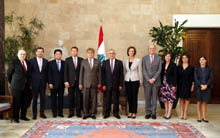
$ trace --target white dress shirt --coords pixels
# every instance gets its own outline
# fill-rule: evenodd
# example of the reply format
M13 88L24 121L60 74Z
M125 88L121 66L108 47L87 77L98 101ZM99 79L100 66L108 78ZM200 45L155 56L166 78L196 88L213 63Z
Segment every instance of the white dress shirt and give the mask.
M38 58L37 56L37 60L40 72L41 72L43 64L43 58Z
M113 69L114 71L115 63L115 59L109 59L110 61L110 68L111 66L111 62L113 62Z

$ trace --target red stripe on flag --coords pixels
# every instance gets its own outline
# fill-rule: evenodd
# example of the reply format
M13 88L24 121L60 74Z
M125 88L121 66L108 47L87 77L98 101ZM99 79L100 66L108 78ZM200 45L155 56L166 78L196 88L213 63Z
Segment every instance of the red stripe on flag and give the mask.
M102 26L100 26L99 36L99 40L98 47L98 49L103 41L103 33Z

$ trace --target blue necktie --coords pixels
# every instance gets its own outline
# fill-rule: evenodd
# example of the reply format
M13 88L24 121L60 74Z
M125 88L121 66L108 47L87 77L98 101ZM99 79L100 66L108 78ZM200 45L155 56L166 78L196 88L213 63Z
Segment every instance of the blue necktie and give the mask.
M57 67L59 72L60 72L61 66L60 65L60 61L55 62L57 63Z

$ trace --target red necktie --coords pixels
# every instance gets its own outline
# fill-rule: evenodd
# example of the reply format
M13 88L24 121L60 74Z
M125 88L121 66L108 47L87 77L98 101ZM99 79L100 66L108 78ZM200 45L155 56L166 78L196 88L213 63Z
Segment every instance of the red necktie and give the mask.
M154 61L153 56L151 56L152 61L151 62L153 66L153 61L154 63L153 59Z
M25 66L24 61L22 61L22 65L24 69L25 72L27 72L27 70Z

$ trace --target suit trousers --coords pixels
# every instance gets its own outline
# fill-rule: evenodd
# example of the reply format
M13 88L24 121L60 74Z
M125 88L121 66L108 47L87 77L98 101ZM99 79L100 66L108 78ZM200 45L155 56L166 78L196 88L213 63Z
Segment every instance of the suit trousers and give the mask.
M97 87L94 87L92 86L88 88L84 88L83 91L83 108L84 116L88 117L91 116L95 115L96 113L96 109L97 103L96 105L97 99L97 91L98 91Z
M41 81L40 80L40 84L38 88L33 88L32 86L32 91L33 99L32 108L33 116L36 117L37 115L37 108L38 94L40 94L40 115L44 114L45 104L46 93L45 95L46 88L44 87L40 87L45 85L41 83L43 82Z
M64 91L64 86L59 86L59 87L55 89L51 89L51 97L52 105L51 103L52 107L52 111L54 116L56 116L58 113L58 115L62 115L63 113L63 107ZM58 98L58 103L57 101Z
M151 85L149 84L150 85L145 85L144 88L145 104L145 111L147 115L151 115L150 114L156 115L157 103L158 92L159 90L159 86L154 85L156 84Z
M30 95L32 94L29 94L30 92L28 88L28 86L26 86L24 90L20 90L12 89L13 101L13 118L15 119L19 119L19 114L21 113L21 117L20 115L21 118L25 118L26 117L27 109L30 105L31 101L31 97Z
M137 113L138 101L138 95L139 85L140 85L139 81L128 81L130 82L125 81L125 85L126 91L128 98L129 109L129 113Z
M81 113L82 105L82 94L80 90L79 89L79 85L78 81L75 81L75 82L74 86L73 86L69 88L68 89L69 108L69 112L70 114L74 114L74 109L75 109L77 114L80 114Z
M107 89L104 93L104 94L106 101L106 112L108 115L111 111L112 98L113 96L113 114L118 114L119 110L119 97L120 93L119 88L114 88L116 89L110 88L112 89Z

